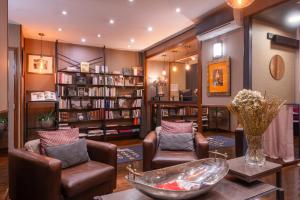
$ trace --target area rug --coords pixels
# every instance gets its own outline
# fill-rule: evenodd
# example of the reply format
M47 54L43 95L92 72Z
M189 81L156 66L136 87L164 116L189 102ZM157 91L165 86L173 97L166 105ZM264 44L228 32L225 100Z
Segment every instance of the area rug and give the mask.
M210 150L214 150L222 148L234 147L235 145L235 139L229 137L221 136L209 136L211 137L207 137L208 142L209 144L209 148Z
M118 148L117 151L117 163L119 164L126 163L134 161L142 160L143 158L143 149L142 145L136 145L134 146L126 147L122 148Z

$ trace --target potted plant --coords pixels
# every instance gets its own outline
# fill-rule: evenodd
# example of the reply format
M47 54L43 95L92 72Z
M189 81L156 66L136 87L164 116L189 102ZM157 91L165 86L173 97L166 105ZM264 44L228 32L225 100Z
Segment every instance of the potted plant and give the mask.
M2 132L7 128L7 124L8 122L7 117L1 116L0 117L0 132Z
M55 118L54 114L52 113L54 112L50 112L48 113L44 113L39 116L38 119L39 122L41 127L44 128L50 128L54 126Z

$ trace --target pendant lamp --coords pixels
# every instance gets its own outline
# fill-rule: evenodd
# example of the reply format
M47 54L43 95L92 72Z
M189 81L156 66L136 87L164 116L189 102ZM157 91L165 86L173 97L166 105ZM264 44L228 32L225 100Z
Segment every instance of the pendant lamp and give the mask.
M236 9L241 9L249 6L256 0L226 0L227 4L233 8Z

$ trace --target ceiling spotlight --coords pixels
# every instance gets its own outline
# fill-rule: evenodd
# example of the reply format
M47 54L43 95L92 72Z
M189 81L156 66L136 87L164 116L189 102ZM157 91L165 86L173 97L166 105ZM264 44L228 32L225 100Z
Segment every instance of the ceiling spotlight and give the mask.
M177 71L177 67L174 65L172 69L174 73L175 72Z
M61 32L62 30L62 28L58 28L58 31Z
M135 41L134 37L133 39L132 37L130 40L131 43L134 43Z
M291 15L287 18L287 22L292 25L298 25L300 22L300 13L295 14Z
M100 38L101 36L101 34L97 34L97 37Z
M110 19L109 22L110 24L114 24L116 22L112 19Z
M181 12L181 10L178 6L178 8L176 8L176 12L179 13Z
M127 0L130 2L134 2L134 0Z
M86 42L86 39L85 38L81 38L81 42L84 42L82 43Z
M153 27L150 26L146 29L150 32L152 32L153 31Z
M185 68L188 72L191 68L189 64L186 64L185 67Z
M62 13L62 15L67 15L67 11L63 10Z

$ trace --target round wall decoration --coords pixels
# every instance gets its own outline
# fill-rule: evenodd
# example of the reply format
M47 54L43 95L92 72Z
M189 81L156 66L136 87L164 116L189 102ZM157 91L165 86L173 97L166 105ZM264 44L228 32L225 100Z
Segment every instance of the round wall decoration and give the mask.
M274 56L273 56L270 62L269 67L270 73L272 77L276 80L281 80L283 78L285 70L285 64L283 59L280 55L276 55Z

